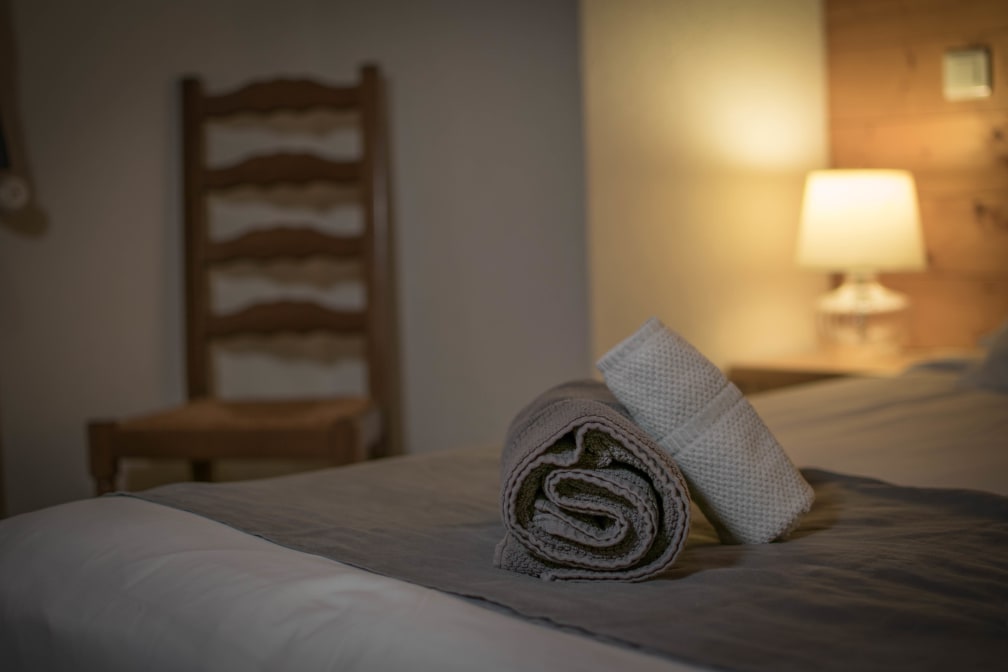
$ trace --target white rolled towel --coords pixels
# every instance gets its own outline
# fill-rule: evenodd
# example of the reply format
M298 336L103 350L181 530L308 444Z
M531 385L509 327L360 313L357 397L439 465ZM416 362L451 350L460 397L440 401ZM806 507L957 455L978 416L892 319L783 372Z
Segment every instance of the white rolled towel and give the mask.
M614 396L630 411L632 418L676 460L695 501L726 543L766 543L787 535L811 507L814 497L813 491L748 401L720 370L687 341L663 325L657 318L651 318L636 332L604 355L597 364Z

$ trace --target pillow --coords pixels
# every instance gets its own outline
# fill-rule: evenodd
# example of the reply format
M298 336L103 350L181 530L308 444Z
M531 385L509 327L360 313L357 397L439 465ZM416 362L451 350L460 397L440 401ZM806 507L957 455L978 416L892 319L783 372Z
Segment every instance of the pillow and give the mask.
M988 346L988 351L984 359L965 373L963 379L968 384L1003 392L1008 392L1008 320L999 329L982 341Z

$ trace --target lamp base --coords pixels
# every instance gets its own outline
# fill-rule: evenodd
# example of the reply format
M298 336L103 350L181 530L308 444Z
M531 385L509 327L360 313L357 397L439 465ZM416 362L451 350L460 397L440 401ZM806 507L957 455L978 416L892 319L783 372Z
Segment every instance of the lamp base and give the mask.
M873 272L847 272L842 284L819 299L816 304L818 333L824 349L838 351L846 355L867 357L899 352L905 346L908 329L909 301L906 296L882 286Z

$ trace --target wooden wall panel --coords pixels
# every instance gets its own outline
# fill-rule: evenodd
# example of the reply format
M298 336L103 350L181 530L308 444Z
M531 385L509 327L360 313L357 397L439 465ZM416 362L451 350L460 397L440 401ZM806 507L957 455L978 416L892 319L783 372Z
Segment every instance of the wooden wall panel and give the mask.
M977 344L980 338L990 333L999 323L998 319L991 320L992 315L1004 319L1008 306L1005 301L1008 291L1008 279L991 276L972 276L957 274L933 273L882 276L882 281L889 287L913 297L914 308L910 315L910 330L913 347L971 346Z
M1003 111L974 112L866 118L831 122L831 147L833 163L839 166L878 167L902 167L919 173L940 172L972 173L984 184L1008 186L1008 107Z
M825 8L827 41L830 49L849 51L861 48L902 46L917 44L935 38L946 40L950 37L960 41L970 41L989 30L1008 27L1003 0L826 0Z
M886 276L887 285L909 294L914 302L910 346L968 346L1008 317L1008 3L1003 0L825 0L829 83L830 141L834 168L900 168L912 171L917 179L929 268L925 273ZM945 101L942 89L942 57L947 49L976 45L988 47L992 55L993 93L989 98L967 101Z
M979 112L1006 108L1008 100L1008 26L995 30L978 31L968 40L951 43L945 39L930 38L917 43L852 49L830 66L830 112L832 119L839 121L848 118L856 119L865 117L939 113ZM993 91L989 98L966 101L948 101L943 97L942 57L948 46L968 46L973 44L993 46L992 59Z
M946 196L930 194L921 198L920 203L924 238L927 242L928 266L933 272L990 275L1003 274L1008 256L1008 189L966 192Z

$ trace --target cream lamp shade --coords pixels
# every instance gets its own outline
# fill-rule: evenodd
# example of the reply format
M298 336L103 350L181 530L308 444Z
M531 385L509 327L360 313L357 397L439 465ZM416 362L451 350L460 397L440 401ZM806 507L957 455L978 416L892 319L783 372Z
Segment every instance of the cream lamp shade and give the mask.
M806 180L796 260L804 268L844 272L844 281L838 288L820 298L817 304L821 331L827 340L862 347L869 345L884 345L891 350L899 340L893 332L893 320L888 320L886 328L880 330L871 324L870 316L905 312L909 304L907 297L881 286L875 274L880 271L918 271L927 267L915 183L910 172L898 170L818 170L810 173Z
M861 270L872 271L896 271L921 270L926 267L915 184L910 172L894 170L820 170L809 173L806 182L798 250L798 263L805 267L839 271Z

